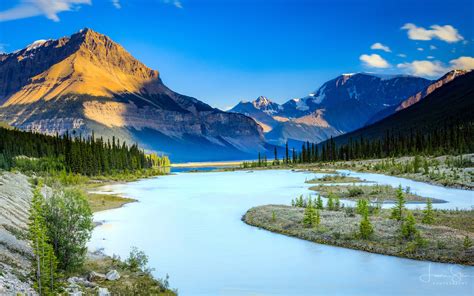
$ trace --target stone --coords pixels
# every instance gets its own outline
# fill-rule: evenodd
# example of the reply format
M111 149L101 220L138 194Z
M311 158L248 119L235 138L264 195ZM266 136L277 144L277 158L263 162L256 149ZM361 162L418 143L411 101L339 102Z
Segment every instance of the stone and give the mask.
M71 284L82 285L85 287L92 288L96 287L97 286L96 284L89 281L83 278L79 277L69 277L67 281Z
M88 279L88 280L93 282L102 281L106 280L106 275L104 274L93 271L89 274Z
M108 289L106 288L99 287L98 290L98 296L109 296L111 295Z
M106 279L110 281L114 281L120 279L120 274L115 270L110 270L106 275Z

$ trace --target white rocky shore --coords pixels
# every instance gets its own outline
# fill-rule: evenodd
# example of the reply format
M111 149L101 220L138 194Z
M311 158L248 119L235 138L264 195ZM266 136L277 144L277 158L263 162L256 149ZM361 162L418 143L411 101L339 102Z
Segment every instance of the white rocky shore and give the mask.
M31 270L30 263L30 259L33 255L26 239L27 227L30 204L32 196L32 188L26 176L18 173L0 171L0 295L15 295L19 294L34 295L38 295L32 287L32 283L29 278L29 274Z

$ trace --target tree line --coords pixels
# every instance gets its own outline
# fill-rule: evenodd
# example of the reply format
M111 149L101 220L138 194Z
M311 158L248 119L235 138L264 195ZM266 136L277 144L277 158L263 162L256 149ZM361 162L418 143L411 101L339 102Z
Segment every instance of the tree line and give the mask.
M105 175L129 171L133 171L157 167L169 166L169 159L165 156L159 156L155 154L148 155L135 144L129 146L114 136L110 139L96 138L93 133L90 137L72 136L67 132L63 135L52 136L13 129L0 128L0 168L7 169L23 166L28 167L35 171L65 171L69 173L76 173L90 176L99 175Z
M393 157L422 154L431 155L456 154L469 153L474 152L474 122L446 125L442 128L426 132L419 129L413 129L406 133L396 132L386 130L384 138L379 138L371 139L361 136L357 138L349 138L347 143L338 145L332 137L328 140L319 144L307 142L303 144L300 150L296 152L295 148L290 149L286 142L284 155L280 157L276 148L274 149L273 158L270 160L272 165L311 163L333 161L344 161L358 159L367 159ZM267 156L259 153L257 161L243 163L243 167L259 167L268 165Z

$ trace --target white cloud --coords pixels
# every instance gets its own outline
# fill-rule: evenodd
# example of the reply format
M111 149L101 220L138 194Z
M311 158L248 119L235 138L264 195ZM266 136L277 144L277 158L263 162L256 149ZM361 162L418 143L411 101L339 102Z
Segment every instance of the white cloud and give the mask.
M397 67L404 70L413 75L422 76L427 76L431 77L440 75L445 73L447 70L440 61L429 61L425 60L417 61L417 60L410 63L407 62L398 64Z
M418 27L414 24L410 23L406 23L401 29L406 30L408 35L409 39L416 40L421 40L425 41L434 39L435 38L450 43L457 42L464 39L463 36L458 33L457 29L450 25L441 26L435 25L430 26L430 29L426 29L422 27Z
M404 58L408 57L407 56L406 54L401 53L396 56L398 56Z
M378 54L372 54L370 55L364 54L359 57L359 58L366 66L376 68L386 68L390 67L390 64Z
M163 3L172 5L176 7L177 8L182 9L183 7L182 2L179 0L162 0Z
M424 49L420 47L416 49L419 51L424 51Z
M122 9L121 8L120 0L111 0L113 6L118 9Z
M432 61L424 60L402 63L398 64L397 67L404 70L412 75L433 77L435 76L439 76L451 70L459 69L464 70L470 70L474 69L474 57L464 56L460 57L449 62L449 66L445 65L439 61ZM430 56L426 58L431 58Z
M438 48L436 46L432 45L430 45L430 49L432 50L436 50Z
M450 61L451 67L452 69L456 69L469 70L474 69L474 58L472 57L463 56L456 59L454 59Z
M377 42L378 43L374 43L370 48L376 50L382 50L386 52L391 52L391 49L387 46Z
M427 56L427 59L434 59L436 57L432 56Z
M49 19L58 22L59 20L58 13L65 11L70 11L79 8L83 4L91 5L91 0L22 0L18 5L12 8L0 12L0 22L26 18L42 15L46 16Z

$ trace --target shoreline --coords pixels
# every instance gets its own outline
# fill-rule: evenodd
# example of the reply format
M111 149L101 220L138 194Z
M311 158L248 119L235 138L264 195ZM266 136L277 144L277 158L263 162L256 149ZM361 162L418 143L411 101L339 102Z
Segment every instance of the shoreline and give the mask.
M243 215L241 220L246 224L261 229L275 233L320 244L362 251L377 254L415 260L430 262L435 262L451 264L460 264L464 266L474 266L474 256L472 249L470 254L464 253L458 249L455 250L447 248L442 252L452 252L457 251L456 255L451 255L441 254L441 250L422 250L411 253L404 249L408 246L410 242L405 242L398 244L387 245L387 242L380 242L373 240L364 240L352 238L353 233L329 232L332 226L324 225L327 218L332 215L338 215L337 218L341 219L342 213L326 210L321 210L321 228L303 228L293 219L298 218L302 219L304 209L281 205L265 205L251 208ZM449 236L441 243L454 244L453 239L455 235L459 236L464 235L466 231L462 231L444 226L431 226L433 232L449 233L454 231L451 237ZM280 218L284 215L290 213L290 218L286 217ZM427 226L423 225L419 227L426 230ZM273 212L277 218L273 222ZM349 220L353 223L355 219L344 219ZM469 231L469 236L474 237ZM371 217L371 221L377 218ZM375 224L376 230L379 226ZM339 219L338 223L342 223ZM348 224L349 222L343 221Z

